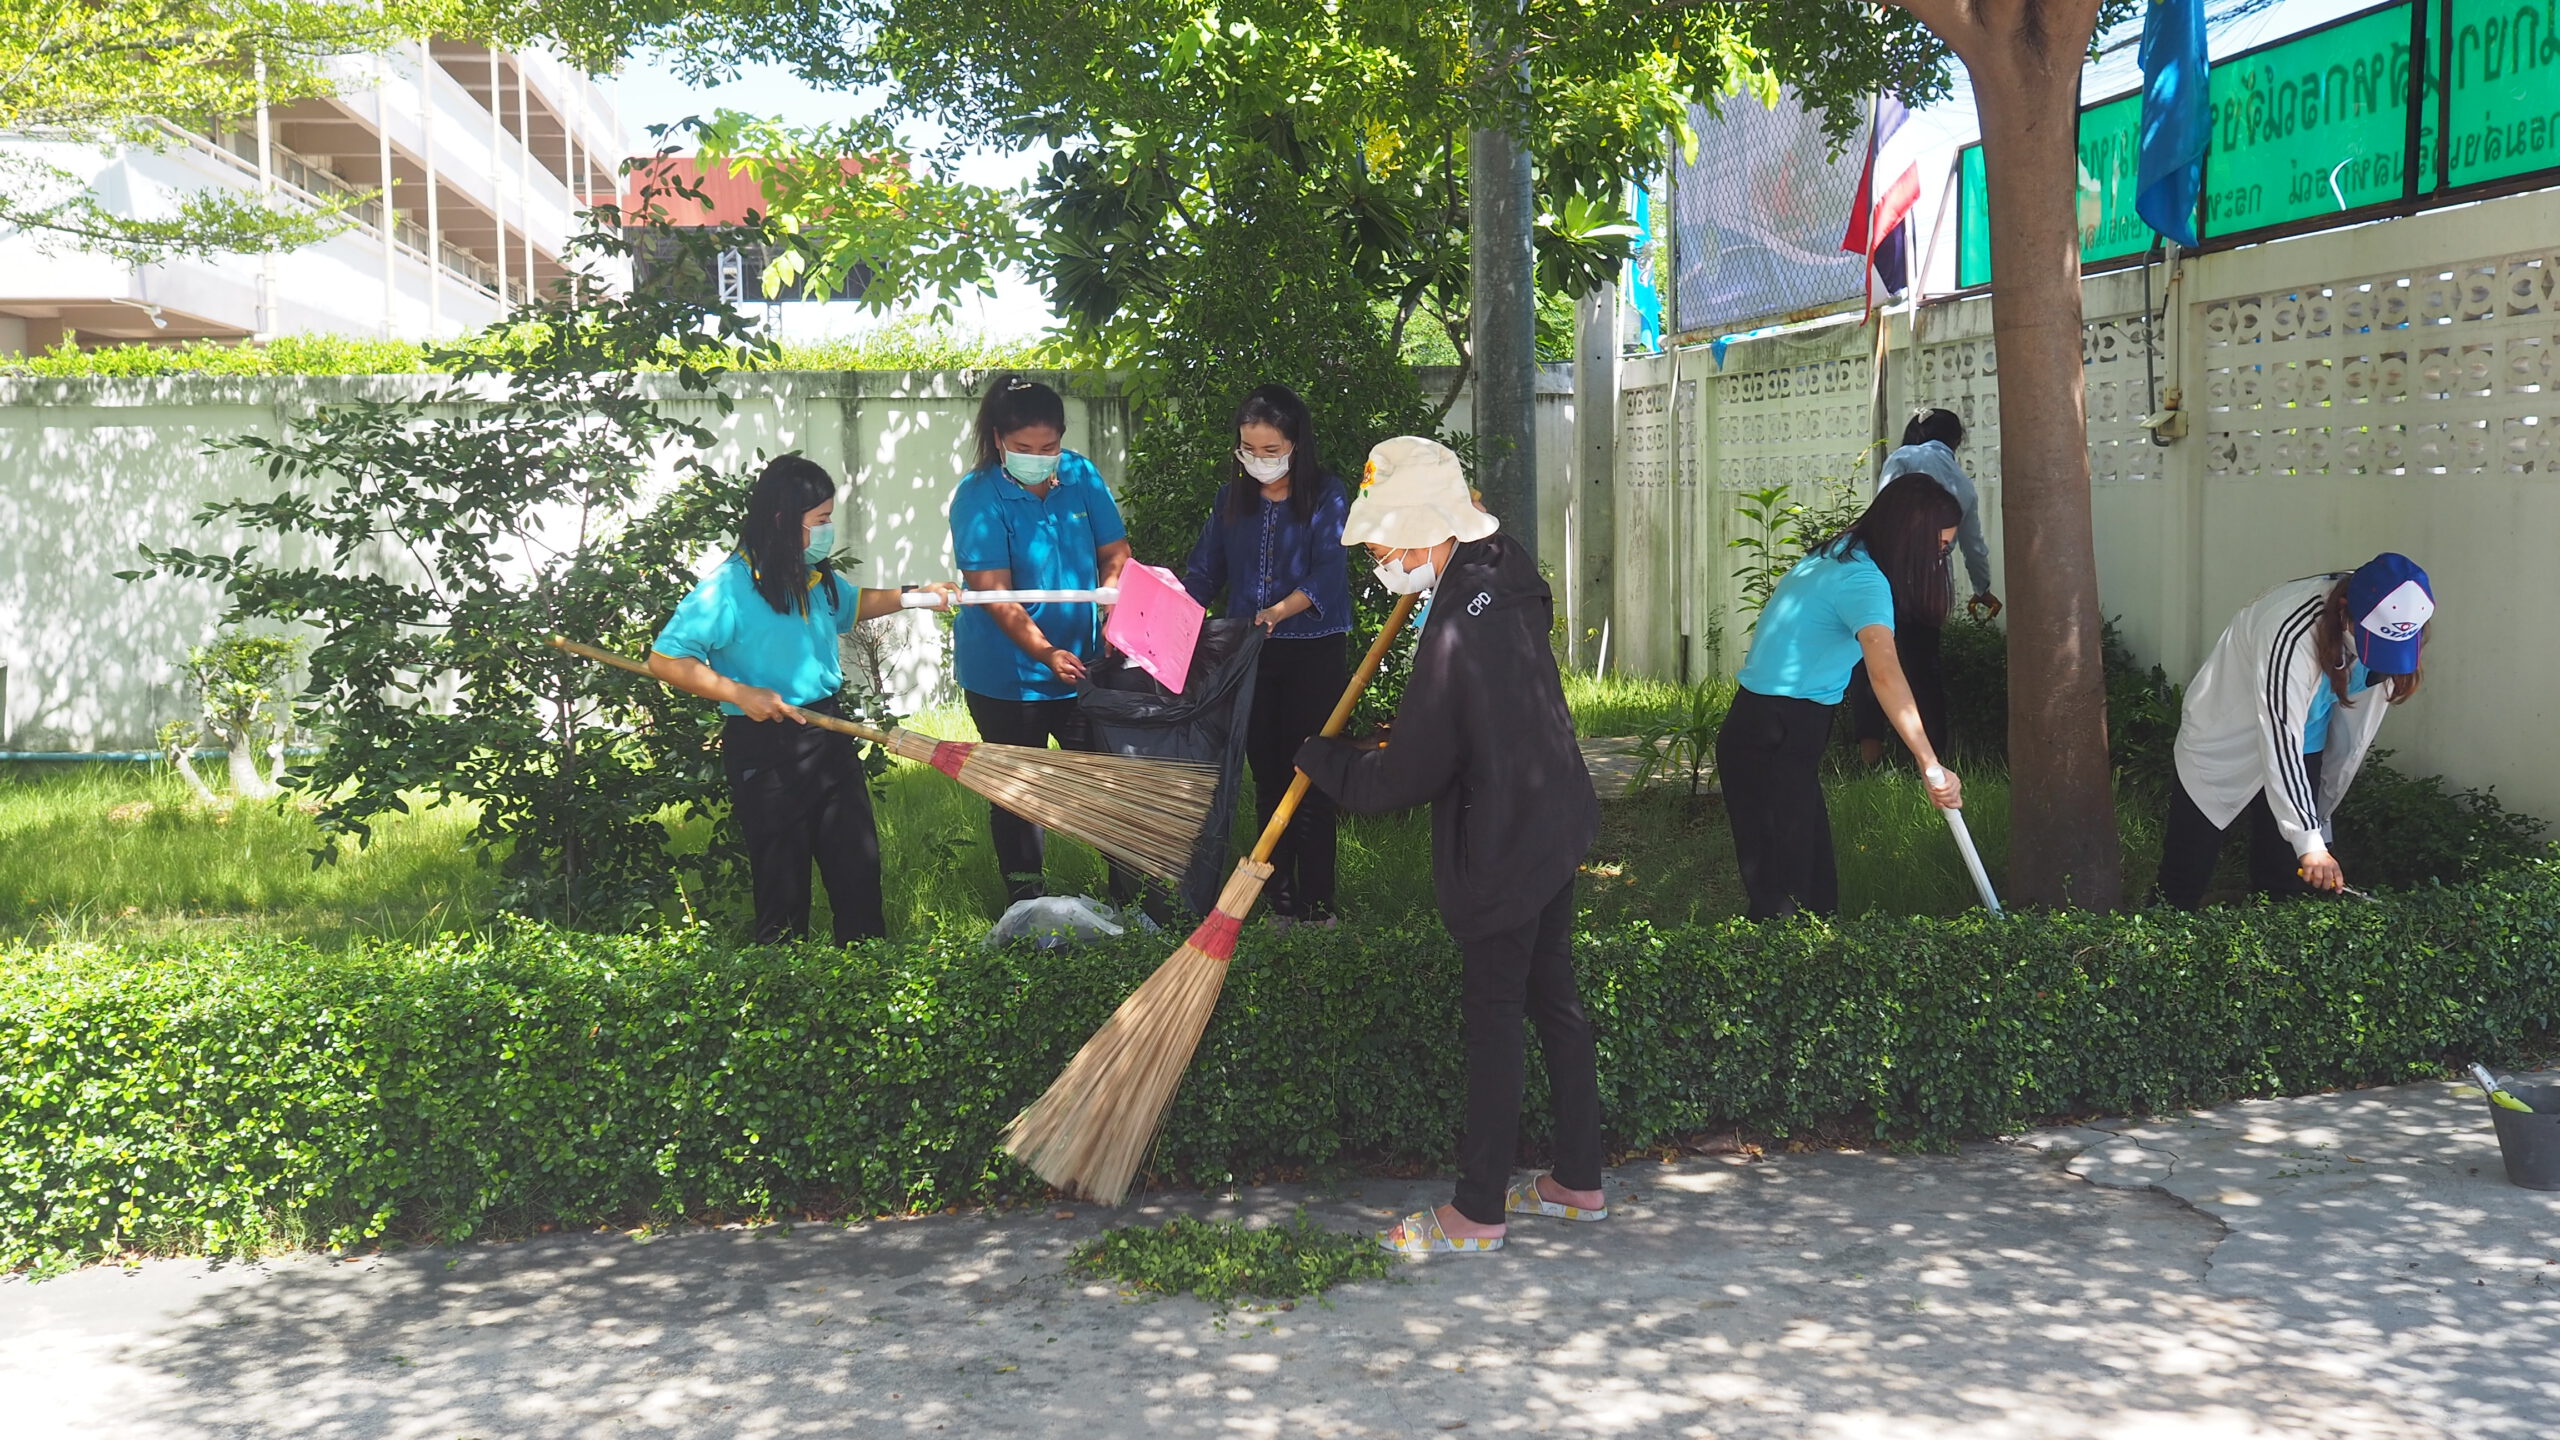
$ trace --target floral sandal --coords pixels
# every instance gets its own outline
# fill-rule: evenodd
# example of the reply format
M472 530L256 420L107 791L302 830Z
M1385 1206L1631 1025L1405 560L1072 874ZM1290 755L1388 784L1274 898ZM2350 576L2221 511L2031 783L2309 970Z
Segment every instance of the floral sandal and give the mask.
M1502 1237L1454 1238L1446 1234L1434 1208L1408 1216L1378 1236L1380 1247L1393 1253L1410 1256L1459 1253L1484 1253L1502 1249L1505 1242Z
M1538 1190L1539 1176L1532 1176L1513 1185L1506 1194L1505 1212L1585 1222L1595 1222L1607 1219L1609 1214L1607 1207L1583 1208L1548 1200Z

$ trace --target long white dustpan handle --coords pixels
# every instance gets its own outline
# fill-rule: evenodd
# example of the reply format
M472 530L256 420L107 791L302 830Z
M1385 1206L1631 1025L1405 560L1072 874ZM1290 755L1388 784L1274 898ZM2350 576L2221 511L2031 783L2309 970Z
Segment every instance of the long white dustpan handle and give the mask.
M1978 895L1986 909L1995 914L2001 913L2001 907L1959 808L1942 808L1942 813L1956 842ZM1934 785L1944 779L1944 770L1932 765L1925 774L1929 782Z
M1116 586L1092 589L1023 589L963 591L956 598L956 603L966 605L1073 603L1116 604L1119 595ZM947 609L953 598L927 589L903 592L899 600L902 609Z

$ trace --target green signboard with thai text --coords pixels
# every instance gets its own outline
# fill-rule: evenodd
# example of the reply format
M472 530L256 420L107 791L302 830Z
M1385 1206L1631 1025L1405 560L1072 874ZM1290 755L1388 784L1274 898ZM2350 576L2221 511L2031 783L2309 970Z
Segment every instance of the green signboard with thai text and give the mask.
M2447 0L2437 72L2451 74L2446 178L2453 187L2504 179L2560 164L2560 1L2485 3L2481 0Z
M2560 0L2400 0L2212 64L2208 89L2212 117L2199 231L2208 240L2246 236L2281 226L2316 227L2326 217L2361 219L2444 192L2449 203L2466 190L2560 171ZM2149 247L2152 232L2133 213L2140 107L2139 92L2086 107L2080 117L2079 209L2084 263L2134 256ZM1958 285L1980 286L1990 281L1988 198L1979 143L1960 152ZM2426 56L2422 75L2413 77L2413 53Z
M2151 242L2151 231L2134 212L2140 97L2137 92L2084 110L2080 116L2078 210L2083 264L2140 254ZM1983 184L1981 145L1965 146L1959 159L1958 284L1968 287L1988 283L1990 265L1987 193Z
M1959 152L1958 175L1958 235L1957 282L1960 288L1972 288L1990 283L1988 205L1982 146L1978 142L1964 146Z
M2353 210L2366 205L2402 199L2408 193L2410 152L2411 18L2408 5L2401 3L2211 67L2208 88L2213 123L2206 165L2201 235L2209 238Z

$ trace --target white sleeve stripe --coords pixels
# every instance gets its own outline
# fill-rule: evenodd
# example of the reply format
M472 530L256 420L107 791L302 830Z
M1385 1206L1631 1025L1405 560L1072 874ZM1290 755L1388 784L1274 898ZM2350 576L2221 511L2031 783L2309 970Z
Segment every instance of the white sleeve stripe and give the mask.
M2265 696L2273 734L2278 779L2311 831L2321 829L2317 794L2311 787L2298 742L2292 737L2289 712L2290 671L2302 640L2316 626L2327 598L2325 592L2308 601L2283 621L2271 646Z

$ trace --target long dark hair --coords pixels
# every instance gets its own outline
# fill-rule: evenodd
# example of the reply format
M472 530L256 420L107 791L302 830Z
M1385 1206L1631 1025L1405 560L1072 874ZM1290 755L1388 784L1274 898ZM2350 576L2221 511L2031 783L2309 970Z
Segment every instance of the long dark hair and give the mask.
M1898 617L1934 626L1943 623L1953 601L1953 584L1940 533L1959 524L1962 514L1960 502L1942 485L1923 475L1903 474L1879 492L1865 512L1837 536L1816 549L1816 554L1845 555L1853 544L1864 551L1888 579L1894 595Z
M756 589L777 613L806 612L811 572L824 578L832 602L839 599L836 574L831 560L823 560L813 567L804 560L803 518L808 511L833 498L836 486L825 469L796 452L776 457L767 464L749 493L740 529L740 549L749 564Z
M2328 593L2314 632L2315 651L2323 677L2339 704L2351 707L2355 702L2347 689L2354 649L2348 632L2352 624L2347 597L2350 576L2340 576ZM2387 703L2399 704L2416 695L2423 681L2423 647L2421 657L2407 674L2373 677L2385 685Z
M1055 390L1040 382L1009 374L997 376L983 399L975 421L976 468L983 470L1000 467L1005 457L1001 437L1032 426L1047 426L1057 430L1063 440L1067 422L1063 400Z
M1301 524L1313 517L1323 473L1317 450L1312 416L1301 396L1285 385L1272 383L1255 387L1238 406L1231 427L1239 432L1247 424L1267 425L1281 432L1292 444L1288 477L1290 486L1289 505ZM1261 487L1231 455L1231 475L1224 506L1226 519L1235 520L1252 515Z

